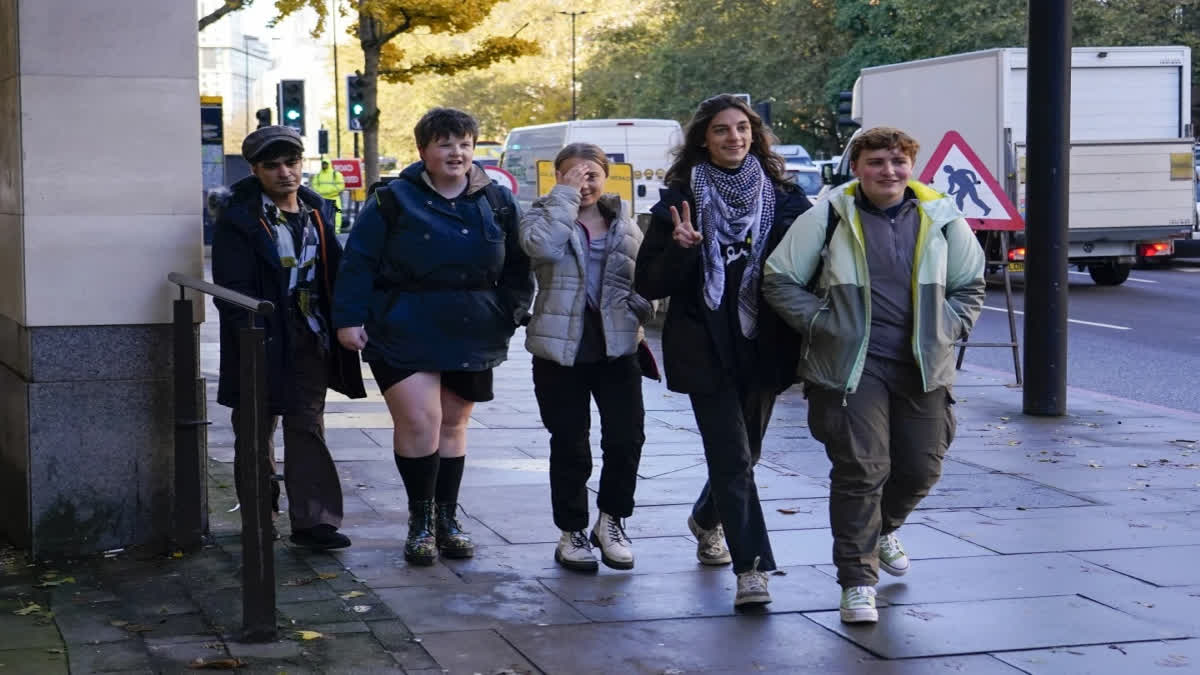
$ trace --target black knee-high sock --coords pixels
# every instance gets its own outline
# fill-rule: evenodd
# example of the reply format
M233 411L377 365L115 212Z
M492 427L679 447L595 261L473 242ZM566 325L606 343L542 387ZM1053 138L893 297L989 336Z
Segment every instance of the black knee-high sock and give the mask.
M439 458L436 452L425 457L409 458L394 455L396 465L402 479L410 503L434 498L435 487L439 470Z
M441 457L439 465L436 486L436 496L435 501L440 504L457 503L459 490L465 465L465 456L450 458Z

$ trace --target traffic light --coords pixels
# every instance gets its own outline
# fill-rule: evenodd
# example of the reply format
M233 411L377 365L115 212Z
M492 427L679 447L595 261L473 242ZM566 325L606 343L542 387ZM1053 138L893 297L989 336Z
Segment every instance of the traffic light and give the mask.
M852 112L853 92L846 90L838 92L837 121L837 126L845 128L855 128L861 125L857 122L852 119Z
M268 108L257 109L255 114L257 121L257 128L260 128L271 125L271 110Z
M279 115L281 125L294 127L302 136L305 132L304 80L282 80L279 84L278 93Z
M323 129L318 130L318 153L322 155L328 154L329 150L329 133L327 129L321 128Z
M346 93L348 120L347 128L353 131L361 131L363 127L363 118L365 114L365 81L363 77L354 74L346 76Z

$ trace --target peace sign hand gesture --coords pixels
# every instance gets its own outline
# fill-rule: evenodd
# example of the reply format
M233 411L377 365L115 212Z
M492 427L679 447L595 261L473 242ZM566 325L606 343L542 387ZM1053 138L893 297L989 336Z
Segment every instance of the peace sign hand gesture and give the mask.
M690 206L686 199L682 204L682 213L674 206L669 207L670 212L674 226L672 237L677 244L684 248L691 248L699 244L703 238L702 234L695 229L691 221Z

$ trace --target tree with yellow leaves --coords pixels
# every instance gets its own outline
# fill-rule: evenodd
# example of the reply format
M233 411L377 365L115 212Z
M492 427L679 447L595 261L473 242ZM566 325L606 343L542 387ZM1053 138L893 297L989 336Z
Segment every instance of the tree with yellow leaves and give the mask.
M512 59L539 51L535 43L515 37L495 36L484 38L472 50L456 54L434 54L412 61L393 40L402 35L459 34L470 30L486 21L493 8L504 0L346 0L357 14L357 19L347 31L358 38L364 56L362 76L364 82L363 149L366 185L370 185L378 179L379 131L378 87L380 78L389 83L410 83L421 75L444 75L486 67L505 59ZM315 38L323 34L329 9L329 0L276 0L275 6L281 19L306 7L315 11L319 20L311 33ZM338 1L340 16L349 14Z

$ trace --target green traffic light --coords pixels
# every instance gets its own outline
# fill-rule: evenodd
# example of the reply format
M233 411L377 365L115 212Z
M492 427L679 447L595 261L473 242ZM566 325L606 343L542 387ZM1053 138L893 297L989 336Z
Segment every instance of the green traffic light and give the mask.
M364 105L356 103L352 107L352 111L356 116L362 114L364 110Z
M300 118L301 115L299 111L294 109L288 109L285 114L290 121L294 121Z

